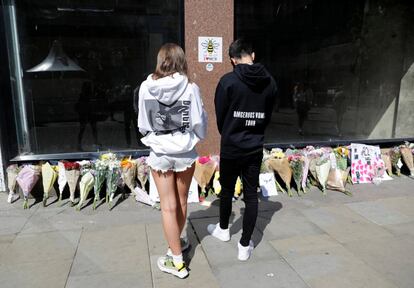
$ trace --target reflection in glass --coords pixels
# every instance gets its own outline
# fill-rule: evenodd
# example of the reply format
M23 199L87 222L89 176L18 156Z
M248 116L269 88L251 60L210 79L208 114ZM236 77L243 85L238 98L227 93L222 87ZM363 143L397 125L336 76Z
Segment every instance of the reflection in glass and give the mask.
M167 42L181 43L181 25L182 19L181 0L170 1L117 1L103 0L79 1L23 0L19 1L5 0L4 5L12 8L16 13L14 20L10 17L4 18L8 27L16 27L16 31L5 31L10 40L15 36L20 48L19 58L22 76L22 93L15 89L13 98L22 97L27 111L16 120L26 123L30 145L21 152L38 154L106 150L141 149L146 148L140 144L134 108L134 91L137 87L153 69L155 56L162 43ZM14 47L8 45L9 50Z
M413 114L414 106L414 90L403 89L406 82L402 80L414 60L414 3L402 0L392 1L381 0L373 1L345 1L311 0L296 1L280 0L265 0L259 5L247 0L235 0L236 36L250 39L254 44L258 61L266 65L277 81L279 89L279 96L270 127L267 131L266 141L273 143L312 142L358 139L389 139L399 137L413 137L413 118L405 116L404 121L400 121L401 115Z

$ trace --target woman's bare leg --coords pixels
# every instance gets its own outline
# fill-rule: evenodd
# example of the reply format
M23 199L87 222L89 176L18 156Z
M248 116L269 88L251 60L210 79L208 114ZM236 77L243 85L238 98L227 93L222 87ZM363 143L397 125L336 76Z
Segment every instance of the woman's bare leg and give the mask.
M179 207L177 204L177 216L178 224L180 231L180 235L184 228L186 222L187 214L187 201L189 189L194 172L195 168L195 163L191 167L184 171L180 172L176 172L176 185L178 193L179 199Z
M180 255L181 251L180 236L181 232L178 220L179 219L177 213L179 205L179 199L176 187L176 181L175 172L169 171L163 173L152 170L151 172L158 190L159 195L160 199L163 228L166 239L171 250L174 255Z

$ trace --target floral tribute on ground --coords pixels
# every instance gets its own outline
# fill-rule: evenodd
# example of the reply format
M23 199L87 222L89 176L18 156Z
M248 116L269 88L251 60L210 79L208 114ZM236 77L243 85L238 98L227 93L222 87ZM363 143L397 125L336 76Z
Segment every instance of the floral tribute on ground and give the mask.
M336 191L352 196L346 186L348 184L372 183L377 184L405 174L414 179L414 143L406 142L397 146L384 148L356 143L333 148L308 146L301 149L290 148L285 150L274 148L270 150L264 149L261 169L261 173L266 174L266 181L276 182L268 186L292 197L294 189L299 197L306 194L312 186L316 187L325 195L330 191ZM21 193L23 197L23 209L29 209L29 196L37 182L41 179L43 186L43 205L46 206L56 180L60 206L64 197L65 186L69 188L69 203L79 211L85 207L92 190L94 191L89 203L93 203L92 209L96 210L104 198L110 210L115 206L114 201L117 194L124 198L128 190L137 201L159 209L159 205L149 196L150 189L148 183L150 169L146 162L146 155L136 159L129 157L120 157L113 153L104 153L97 159L77 161L70 161L62 160L55 162L28 163L21 165L13 164L7 167L8 202L12 203L18 200ZM198 185L200 203L204 201L207 196L212 195L219 197L221 190L219 164L219 157L210 155L197 158L195 165L194 179ZM243 193L243 184L240 176L235 184L234 198L238 198ZM263 187L258 184L258 191ZM75 201L78 194L78 202Z

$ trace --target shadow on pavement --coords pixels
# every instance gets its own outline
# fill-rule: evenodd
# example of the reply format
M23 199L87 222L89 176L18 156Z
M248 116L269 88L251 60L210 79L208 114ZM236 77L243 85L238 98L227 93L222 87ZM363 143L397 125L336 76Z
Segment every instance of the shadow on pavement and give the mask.
M186 231L192 246L190 250L183 255L188 266L190 264L196 250L197 246L201 244L204 237L209 236L207 232L207 224L215 224L219 221L215 220L219 215L219 210L220 200L217 199L212 202L210 207L205 210L191 212L188 216L188 221ZM252 239L256 247L260 244L263 238L263 233L265 232L267 225L271 222L273 215L283 207L282 203L271 201L267 198L259 197L259 209L257 221L261 221L259 226L257 222L252 237ZM232 211L230 218L230 234L233 236L242 230L244 210L244 208L240 208L240 215L235 221L235 213ZM191 220L198 220L200 219L211 219L198 234ZM196 239L191 242L190 235L195 235Z

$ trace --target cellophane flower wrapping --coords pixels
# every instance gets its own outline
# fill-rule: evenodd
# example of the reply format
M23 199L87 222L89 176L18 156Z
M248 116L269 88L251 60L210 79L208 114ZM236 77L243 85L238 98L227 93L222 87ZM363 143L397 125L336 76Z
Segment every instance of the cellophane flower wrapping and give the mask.
M106 187L107 191L106 198L106 202L108 202L110 208L112 208L112 204L117 188L122 182L121 174L120 161L116 160L112 160L108 162L108 168L106 178L106 182L107 186Z
M94 191L94 195L93 208L95 211L98 201L100 201L100 192L103 186L103 184L106 178L107 170L107 163L102 160L98 159L94 161L93 165L94 185L93 187Z
M58 174L54 168L47 162L44 165L43 163L41 167L42 177L42 181L44 193L43 196L43 205L46 206L47 199L49 198L49 193L53 186L58 176Z
M62 198L64 189L67 183L64 164L62 161L59 161L58 164L58 179L59 197L59 202L61 203Z
M339 147L333 150L335 151L331 155L330 159L331 163L331 169L330 169L326 185L327 189L332 190L339 191L347 195L351 196L352 194L345 188L350 169L348 166L348 162L349 150L347 147Z
M414 166L412 150L408 147L410 146L406 144L401 146L400 147L400 152L403 160L410 172L410 176L413 177L414 177Z
M201 197L205 197L206 195L206 187L209 183L217 167L217 164L215 160L209 156L202 156L204 157L200 157L196 160L195 165L194 177L201 189Z
M215 171L214 175L213 184L213 188L215 195L219 195L221 192L222 186L221 188L220 179L220 171Z
M11 203L13 198L16 193L15 188L16 190L16 179L18 174L20 170L19 166L16 164L11 164L13 165L9 165L6 170L7 176L7 181L9 193L8 202Z
M399 177L401 173L400 169L402 165L401 158L401 154L400 149L398 146L394 146L396 147L391 148L389 154L390 152L390 156L392 167L395 169L397 177L398 175Z
M272 157L266 160L266 165L267 165L272 168L274 172L278 174L284 183L286 187L288 195L292 196L291 188L292 170L289 164L289 161L285 154L279 151L278 154L274 153ZM281 191L284 192L284 189L279 185L277 181L276 180L276 184Z
M292 171L292 175L295 182L298 195L300 195L300 193L302 185L303 171L304 161L303 156L298 152L300 151L295 151L295 153L290 155L288 158L290 167L291 167Z
M137 173L136 162L130 158L127 158L122 160L120 164L121 166L121 172L122 179L125 184L130 190L133 193L136 186L136 175Z
M148 180L150 170L148 165L146 161L147 157L143 156L135 160L137 172L136 173L142 190L146 191L146 184Z
M135 197L136 201L140 202L147 205L154 207L156 206L156 202L152 200L146 191L137 186L134 189Z
M390 153L390 148L382 148L381 151L381 157L384 162L386 170L389 176L393 176L392 166L393 167L391 160Z
M95 179L90 168L88 171L84 171L84 173L81 177L81 179L79 183L80 193L80 198L79 202L77 206L77 210L80 210L83 204L86 200L90 192L94 186Z
M329 160L329 156L323 156L316 160L315 167L317 179L322 188L322 192L325 194L327 180L329 175L329 173L331 166L331 161Z
M65 174L69 188L70 194L70 200L72 205L74 205L75 199L75 193L78 182L80 175L80 165L78 162L74 162L64 161L63 162L65 169Z
M16 178L17 183L18 183L22 190L24 197L24 201L23 208L26 209L28 208L28 197L33 188L36 184L39 179L40 175L41 168L37 165L25 165L19 172Z

